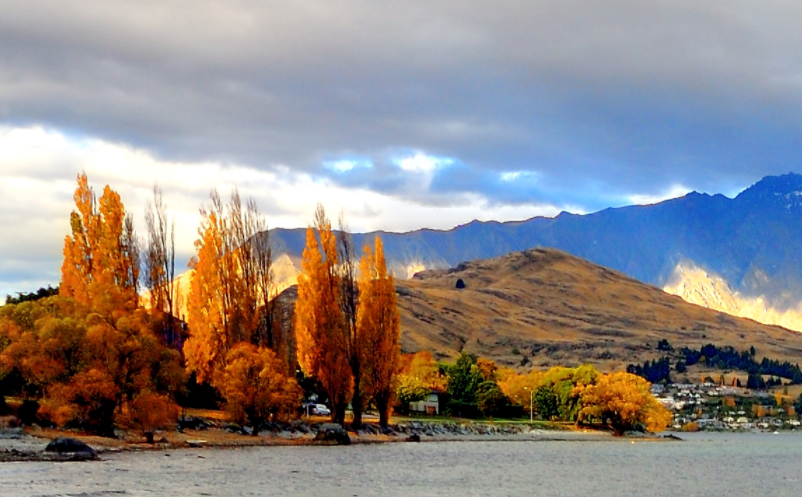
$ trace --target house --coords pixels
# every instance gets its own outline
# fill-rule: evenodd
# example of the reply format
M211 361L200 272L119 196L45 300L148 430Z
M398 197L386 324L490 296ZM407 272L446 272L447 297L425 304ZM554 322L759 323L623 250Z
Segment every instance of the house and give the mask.
M418 412L433 415L440 414L440 402L439 400L440 392L432 390L424 400L417 402L412 402L408 405L411 412Z

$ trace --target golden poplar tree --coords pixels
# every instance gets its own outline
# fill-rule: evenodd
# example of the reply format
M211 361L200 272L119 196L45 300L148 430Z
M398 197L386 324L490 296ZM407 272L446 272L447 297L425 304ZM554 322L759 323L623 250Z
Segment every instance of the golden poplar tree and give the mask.
M71 213L71 233L65 240L60 291L61 296L73 297L80 302L91 306L105 317L113 319L124 313L133 311L138 305L137 283L139 276L139 252L131 217L126 215L124 207L119 195L107 185L98 203L85 173L78 175L78 185L74 197L77 210Z
M266 226L252 199L244 207L235 189L230 204L224 206L217 192L212 192L212 206L209 211L201 210L202 220L196 245L197 255L190 264L193 269L187 308L189 335L183 346L188 371L195 372L198 382L208 382L222 393L229 413L236 422L250 422L256 435L263 421L270 418L293 416L301 394L294 379L288 376L288 368L284 355L280 357L267 347L274 336L265 317L272 281L270 277L270 253L266 238L255 239Z
M194 243L199 254L189 264L194 271L190 284L189 298L187 304L187 319L190 330L190 336L183 348L188 371L196 373L198 383L210 380L215 368L222 363L229 349L233 344L229 338L230 310L226 306L226 300L223 296L224 288L220 275L222 262L220 224L215 213L209 213L199 231L201 238Z
M190 284L190 292L187 308L187 318L190 335L184 346L188 369L196 372L199 381L210 379L214 369L222 366L229 350L241 341L259 345L271 345L274 335L265 331L265 327L273 323L263 315L268 311L266 300L271 293L270 262L269 246L261 241L256 242L252 239L267 227L252 200L243 206L238 193L234 190L230 204L224 206L216 191L212 191L212 206L210 210L201 209L202 220L198 232L200 237L195 243L198 256L189 263L194 271Z
M302 262L302 273L298 279L298 295L295 314L295 330L299 363L306 374L317 377L324 388L332 405L332 420L344 424L345 411L353 393L353 376L349 359L349 339L339 303L339 281L336 244L330 221L326 217L323 207L319 203L315 215L314 226L307 229L306 242Z
M72 211L70 218L71 234L65 238L64 249L64 260L62 266L62 278L59 291L62 296L72 297L84 304L90 304L89 288L94 268L93 257L97 250L100 217L97 211L95 194L89 185L87 175L83 173L77 176L78 185L74 195L74 199L77 210Z
M375 251L366 245L360 265L359 303L357 312L358 346L360 351L363 375L361 383L379 411L381 427L386 427L389 421L389 415L394 401L395 389L394 380L400 364L400 320L398 311L393 276L387 270L381 241L377 236L375 242Z
M178 305L178 292L174 283L175 275L175 221L168 219L167 208L162 199L161 191L157 184L153 187L153 200L146 213L147 241L144 256L144 281L150 297L150 310L155 322L154 328L158 329L163 340L168 346L181 350L183 339L180 324L176 317Z

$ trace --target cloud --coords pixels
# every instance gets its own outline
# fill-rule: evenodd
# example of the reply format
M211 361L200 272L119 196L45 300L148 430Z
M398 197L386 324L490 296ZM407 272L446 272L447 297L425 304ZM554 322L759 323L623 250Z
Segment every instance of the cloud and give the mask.
M14 270L18 282L27 263L59 254L75 174L85 168L96 186L111 182L137 211L146 204L153 181L158 181L186 232L181 235L184 254L191 250L196 209L213 185L224 191L234 185L258 198L276 225L304 225L316 198L344 206L364 228L409 229L425 226L448 227L488 213L520 217L567 208L582 212L639 201L648 202L682 190L735 193L764 176L795 169L802 140L802 33L797 26L802 4L770 0L756 10L752 2L644 1L592 2L575 0L427 2L416 0L310 2L306 0L247 0L105 1L5 0L0 21L0 139L1 234L19 242L0 241L1 280ZM23 226L36 226L43 239L22 232ZM409 211L408 215L388 212L391 207Z
M179 269L184 266L194 252L193 244L199 222L199 207L209 204L209 192L216 187L225 199L235 186L242 196L254 198L271 227L300 227L310 223L317 202L321 202L334 218L342 210L352 229L361 232L381 229L399 231L412 230L424 227L447 229L471 219L522 219L540 215L554 215L561 210L549 204L493 205L477 194L459 194L446 206L436 207L364 188L342 187L325 178L279 166L269 171L233 164L166 161L154 157L146 151L100 140L72 140L59 132L37 128L0 128L0 238L0 296L58 283L64 237L69 233L69 212L75 208L72 199L77 174L84 170L97 193L107 184L119 192L128 212L132 212L141 235L144 229L144 213L151 199L154 182L160 185L170 215L175 219ZM425 165L431 159L414 156L412 160ZM363 165L350 170L364 169Z
M279 165L323 175L324 158L349 152L377 162L388 149L420 150L434 157L448 157L482 171L532 170L547 181L582 189L598 183L622 190L656 192L673 182L710 190L724 181L744 186L762 175L787 169L799 140L801 60L796 56L802 37L794 21L802 12L796 3L776 2L756 13L746 2L646 2L518 1L437 3L414 1L361 2L242 1L108 2L87 0L76 6L45 0L6 1L0 27L0 119L11 125L39 124L83 136L130 144L165 160L234 163L267 170Z

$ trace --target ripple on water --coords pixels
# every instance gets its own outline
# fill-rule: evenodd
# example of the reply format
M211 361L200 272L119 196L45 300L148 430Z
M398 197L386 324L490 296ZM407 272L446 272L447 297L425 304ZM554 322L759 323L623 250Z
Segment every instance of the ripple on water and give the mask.
M317 497L364 496L497 496L520 495L558 496L704 496L717 495L753 497L757 495L795 496L801 493L802 436L794 434L689 434L684 443L576 442L478 442L358 445L347 447L265 447L228 450L217 449L115 454L98 463L5 463L0 466L0 496L63 496L158 495L173 496L228 495L313 496Z

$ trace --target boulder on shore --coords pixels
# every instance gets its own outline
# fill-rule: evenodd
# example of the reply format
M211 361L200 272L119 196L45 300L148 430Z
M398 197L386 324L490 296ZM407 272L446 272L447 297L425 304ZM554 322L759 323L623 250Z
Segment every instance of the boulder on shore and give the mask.
M57 437L50 442L45 448L45 452L54 452L60 454L70 454L74 455L75 460L88 460L97 459L98 456L97 451L85 443L75 439L64 437Z
M350 445L351 441L347 432L341 425L334 423L326 423L321 425L314 440L329 445Z

